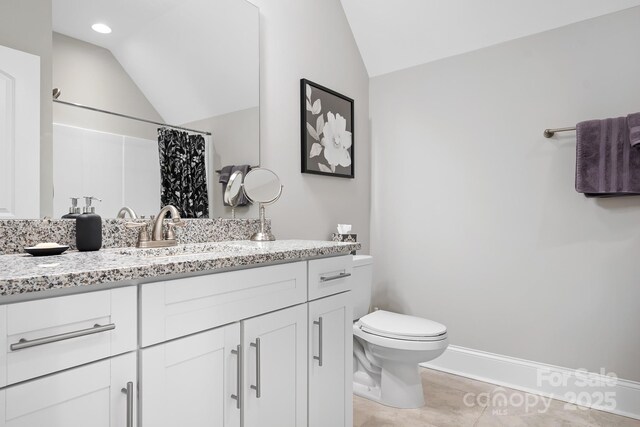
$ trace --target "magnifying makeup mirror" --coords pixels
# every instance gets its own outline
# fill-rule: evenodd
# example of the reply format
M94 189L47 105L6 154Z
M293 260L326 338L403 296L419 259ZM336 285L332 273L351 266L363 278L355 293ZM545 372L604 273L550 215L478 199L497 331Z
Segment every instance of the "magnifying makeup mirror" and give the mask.
M260 231L251 236L251 240L256 241L272 241L276 240L273 234L265 230L265 206L275 203L281 196L283 187L278 176L273 171L263 168L255 168L245 175L243 186L243 190L248 200L252 203L258 203L260 212Z
M242 193L243 182L243 173L240 171L234 171L231 175L227 184L226 189L223 196L224 202L230 206L232 210L232 219L235 219L235 210L238 205L240 201L240 197Z

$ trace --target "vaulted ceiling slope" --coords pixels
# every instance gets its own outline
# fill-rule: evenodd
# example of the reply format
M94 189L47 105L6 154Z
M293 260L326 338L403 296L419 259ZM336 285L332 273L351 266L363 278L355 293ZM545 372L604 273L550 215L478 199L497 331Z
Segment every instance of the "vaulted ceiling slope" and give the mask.
M53 31L106 48L111 52L161 116L168 123L181 124L258 106L259 94L258 12L255 6L245 1L228 0L53 0ZM103 23L112 27L113 33L107 35L97 33L90 28L95 23Z
M341 0L345 12L369 74L372 77L486 47L640 5L640 0Z

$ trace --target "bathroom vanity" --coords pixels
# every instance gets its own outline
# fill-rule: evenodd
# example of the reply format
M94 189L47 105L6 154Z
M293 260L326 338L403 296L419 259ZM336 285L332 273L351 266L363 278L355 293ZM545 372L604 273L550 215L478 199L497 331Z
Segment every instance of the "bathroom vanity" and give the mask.
M300 241L257 242L233 241L150 250L138 249L111 249L94 253L70 253L57 257L40 259L16 255L0 256L0 426L105 426L116 427L149 426L269 426L352 426L352 352L351 251L360 248L358 244Z

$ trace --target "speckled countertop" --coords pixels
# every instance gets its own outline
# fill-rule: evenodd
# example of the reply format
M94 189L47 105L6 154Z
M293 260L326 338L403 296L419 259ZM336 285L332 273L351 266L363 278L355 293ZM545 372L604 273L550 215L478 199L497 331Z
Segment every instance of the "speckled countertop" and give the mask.
M72 251L58 256L36 257L26 254L0 256L0 305L3 297L56 289L105 284L128 280L147 279L166 275L210 271L278 262L302 260L317 257L346 254L354 250L360 249L360 244L325 241L283 240L272 242L232 241L182 245L174 248L154 249L139 249L131 248L109 249L96 252L80 252Z

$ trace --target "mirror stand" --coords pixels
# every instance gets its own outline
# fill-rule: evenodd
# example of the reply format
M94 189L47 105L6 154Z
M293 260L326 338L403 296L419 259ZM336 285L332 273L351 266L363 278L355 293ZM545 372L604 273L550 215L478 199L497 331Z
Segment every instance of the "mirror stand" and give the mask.
M265 204L260 203L259 209L260 213L259 215L260 221L260 231L255 233L251 236L250 240L255 241L276 241L275 236L271 232L267 231L265 225L266 225Z
M242 188L248 200L252 203L259 203L260 231L253 234L249 239L253 241L272 241L276 240L274 235L270 232L266 230L265 206L275 203L281 197L283 189L278 176L271 170L263 168L254 168L245 177Z

